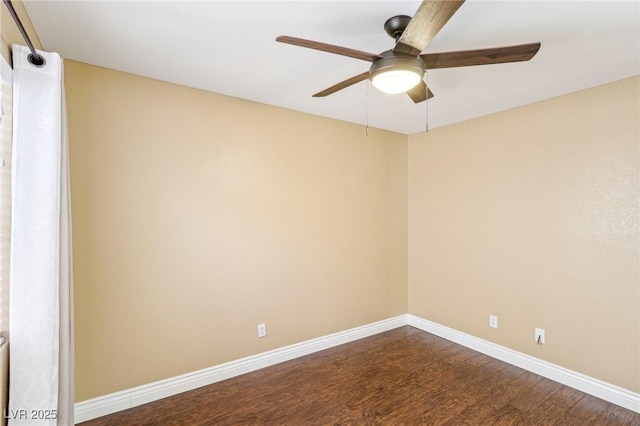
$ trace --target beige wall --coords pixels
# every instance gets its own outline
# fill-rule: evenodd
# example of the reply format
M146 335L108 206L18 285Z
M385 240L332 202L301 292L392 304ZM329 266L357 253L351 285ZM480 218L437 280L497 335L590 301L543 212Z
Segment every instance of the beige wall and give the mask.
M640 288L638 248L638 192L640 124L640 78L633 78L409 137L409 312L470 334L635 391L640 391ZM542 348L533 343L534 326L546 329L547 342ZM499 329L488 328L488 315L499 316Z
M627 80L429 132L408 137L408 177L406 136L375 130L366 138L363 127L261 105L68 61L65 65L70 126L75 257L77 402L79 401L408 312L638 392L639 327L638 252L638 78ZM547 344L540 348L533 343L533 327L546 328ZM256 324L266 321L269 334L264 340L256 338ZM488 314L500 316L497 331L487 327Z
M65 65L70 140L76 321L76 401L87 399L406 313L407 140L403 135L372 129L368 138L363 127L196 90L66 60ZM266 321L269 336L257 339L257 324Z
M5 4L1 2L0 7L0 54L11 64L10 44L14 44L26 45ZM13 0L12 3L31 40L37 49L42 49L42 46L22 2L18 0Z

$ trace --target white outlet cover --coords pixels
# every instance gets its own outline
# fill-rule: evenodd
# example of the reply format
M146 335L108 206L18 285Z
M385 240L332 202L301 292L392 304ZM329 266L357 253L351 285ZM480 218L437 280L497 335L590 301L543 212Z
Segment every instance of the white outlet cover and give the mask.
M258 325L258 337L265 337L267 333L266 328L266 324L264 323Z
M490 315L489 318L489 326L492 328L498 328L498 320L497 316L493 315Z

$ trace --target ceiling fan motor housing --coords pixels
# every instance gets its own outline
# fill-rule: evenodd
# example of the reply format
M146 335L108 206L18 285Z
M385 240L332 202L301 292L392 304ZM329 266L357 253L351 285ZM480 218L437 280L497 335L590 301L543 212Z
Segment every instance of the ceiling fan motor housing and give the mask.
M424 75L425 64L421 58L405 54L394 53L390 51L381 53L382 59L377 60L370 66L370 76L372 77L377 74L394 69L404 69L415 72L421 75Z

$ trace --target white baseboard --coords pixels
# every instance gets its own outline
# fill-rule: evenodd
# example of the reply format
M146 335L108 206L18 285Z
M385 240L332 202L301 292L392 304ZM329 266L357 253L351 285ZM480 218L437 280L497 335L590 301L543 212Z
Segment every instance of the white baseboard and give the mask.
M75 404L75 422L79 423L201 387L256 370L386 331L406 325L412 326L516 366L628 409L640 413L640 394L616 386L470 335L410 314L407 314L281 348L178 376L84 401Z
M75 423L79 423L127 409L214 383L309 354L350 342L399 327L407 325L407 315L401 315L392 318L277 349L204 369L99 397L84 401L75 404Z
M636 412L640 412L640 394L636 393L548 362L467 334L445 326L408 314L407 323L412 326L487 355L576 389L609 402Z

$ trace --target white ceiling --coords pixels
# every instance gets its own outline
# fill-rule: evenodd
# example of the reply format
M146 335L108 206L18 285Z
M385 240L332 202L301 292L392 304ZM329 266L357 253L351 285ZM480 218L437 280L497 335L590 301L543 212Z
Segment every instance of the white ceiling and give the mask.
M25 0L26 7L45 49L59 53L65 58L267 104L409 134L425 130L428 115L428 127L433 128L516 107L556 96L640 74L640 1L494 1L468 0L438 34L424 52L439 52L504 46L533 42L543 43L539 53L527 62L428 71L427 81L435 96L430 102L416 105L405 95L384 95L364 81L325 98L311 98L312 94L369 68L369 62L274 42L277 35L289 35L376 53L391 49L393 42L382 29L385 20L396 14L414 15L420 1L124 1L41 1Z

